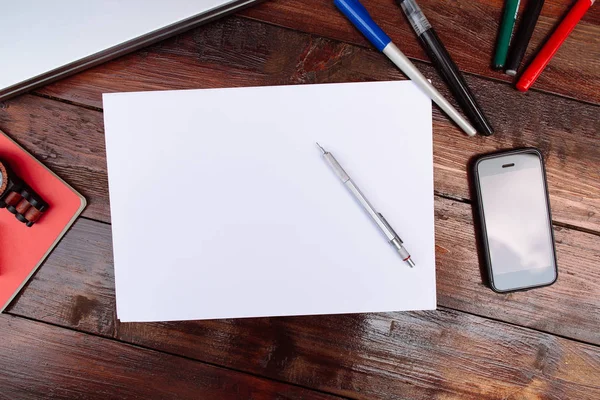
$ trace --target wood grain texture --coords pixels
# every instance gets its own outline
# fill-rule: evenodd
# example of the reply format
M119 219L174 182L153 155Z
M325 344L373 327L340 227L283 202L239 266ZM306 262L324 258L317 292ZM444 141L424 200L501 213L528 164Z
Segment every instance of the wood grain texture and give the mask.
M8 310L14 315L0 315L0 398L280 398L330 398L322 391L353 398L420 399L600 399L600 275L600 241L596 235L555 225L559 270L559 282L548 288L505 295L495 294L482 283L470 205L436 196L436 247L439 311L425 312L203 321L122 325L116 318L110 225L81 218ZM382 55L370 50L365 41L327 1L272 0L232 18L205 26L41 89L39 93L62 101L29 94L0 104L0 127L83 193L90 200L85 216L110 222L102 116L101 92L404 79ZM592 8L535 87L539 89L522 96L504 82L507 78L488 69L495 37L494 24L500 14L501 0L419 1L463 70L486 77L466 77L499 133L491 138L466 139L436 108L434 112L435 190L451 198L470 199L466 173L467 161L475 154L506 148L532 146L540 148L546 158L554 220L560 224L600 233L600 107L544 93L551 92L593 103L600 103L600 27L599 8ZM367 7L409 56L424 60L424 54L393 0L371 0ZM533 43L539 43L543 35L568 7L568 2L547 0ZM418 65L441 88L436 72L423 62ZM281 28L289 27L340 41Z
M0 399L39 399L43 398L62 399L163 399L167 398L188 399L319 399L333 399L334 397L316 392L231 371L182 358L136 347L3 314L0 318L0 370Z
M501 295L493 292L485 286L479 267L470 205L437 197L435 202L436 222L436 247L438 304L492 318L600 345L600 278L595 270L600 263L600 242L596 236L565 228L555 228L560 279L552 286L531 291ZM11 312L31 318L127 340L129 335L121 333L115 315L114 285L110 226L87 220L79 220L12 308ZM152 330L140 324L139 340Z
M383 55L363 48L238 18L230 18L171 39L152 47L59 82L43 89L45 94L96 107L101 107L101 92L199 88L405 79ZM539 147L546 159L553 217L556 221L600 232L600 107L537 92L522 95L504 84L469 76L468 80L498 133L491 137L467 138L438 109L434 107L434 154L436 191L453 197L470 198L467 176L467 161L475 155L496 150L527 146ZM29 115L11 116L12 102L8 102L8 118L22 119L21 125L28 125ZM421 64L426 75L433 76L433 67ZM10 133L9 127L4 127L0 111L0 125ZM448 92L442 87L442 92L449 97Z
M79 220L11 309L10 313L97 334L270 378L353 398L420 399L498 399L502 398L593 399L600 397L600 348L547 334L447 309L425 312L195 321L175 323L120 323L114 319L114 301L109 226L89 220ZM457 257L441 255L438 289L441 303L455 298L446 292L462 275L471 280L466 286L478 295L471 302L480 304L478 311L494 310L498 315L514 322L558 329L561 334L578 334L587 325L589 338L598 342L598 282L592 271L582 270L559 248L561 262L565 263L559 281L551 288L512 295L498 295L474 282L478 273L471 251L461 251L461 262L453 262ZM204 374L195 371L198 367L163 356L151 355L109 342L96 345L98 339L63 331L51 336L20 326L2 329L4 340L0 347L4 365L16 367L15 357L25 357L35 377L39 363L50 363L44 370L50 381L61 380L52 373L75 361L70 361L75 354L92 359L81 361L80 371L93 370L92 366L108 369L87 378L94 382L102 376L129 376L137 390L143 390L146 374L156 373L159 381L148 384L162 385L161 373L175 367L186 390L187 377ZM450 221L452 225L438 233L441 245L437 252L452 255L464 237L449 242L450 231L468 232L470 227L460 221L468 216L468 207L462 203L463 213L446 215L446 209L454 210L459 206L441 198L443 218L438 217L438 226ZM558 232L560 241L582 240L583 233L564 230ZM581 326L576 328L542 324L548 319ZM588 302L587 306L573 306L580 298ZM581 281L595 280L595 284L582 285ZM9 332L17 330L16 339L12 340ZM11 374L10 384L15 384L15 376ZM133 375L133 365L140 369ZM583 317L593 320L584 324ZM458 276L451 269L460 269Z
M511 83L513 78L490 68L495 48L496 36L504 2L500 0L454 0L448 1L422 0L418 3L461 70L467 72ZM600 100L600 80L598 75L600 70L600 9L592 6L588 12L558 52L534 86L535 90L541 90L598 104ZM254 7L244 10L240 14L254 19L297 30L364 46L371 46L334 6L333 1L311 0L271 0ZM421 60L429 61L410 25L394 0L371 0L364 3L375 20L407 56ZM561 0L546 0L523 62L529 62L558 22L574 2ZM521 1L519 19L528 1Z
M597 236L561 227L554 227L559 273L558 281L554 285L536 290L499 295L494 293L486 286L487 278L483 263L479 262L471 207L464 204L449 200L438 199L435 203L436 243L436 259L438 304L468 312L596 344L600 344L600 276L597 271L600 261L600 240Z
M49 168L86 197L88 204L82 215L107 222L110 218L106 164L106 157L103 128L102 113L63 103L30 95L25 95L0 104L0 129L25 148Z

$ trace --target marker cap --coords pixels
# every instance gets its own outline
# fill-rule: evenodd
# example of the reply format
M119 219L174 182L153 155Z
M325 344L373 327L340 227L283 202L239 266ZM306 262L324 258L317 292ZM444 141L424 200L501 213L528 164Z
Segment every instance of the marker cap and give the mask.
M334 0L334 4L355 26L379 51L381 51L392 41L373 20L363 5L358 0Z

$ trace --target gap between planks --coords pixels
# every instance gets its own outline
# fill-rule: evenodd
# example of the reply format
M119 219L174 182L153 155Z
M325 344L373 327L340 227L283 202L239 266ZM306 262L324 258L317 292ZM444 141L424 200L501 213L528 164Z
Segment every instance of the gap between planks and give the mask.
M99 338L99 339L112 341L124 345L146 351L151 351L179 358L209 366L253 377L303 389L314 392L342 399L355 400L359 400L359 398L353 398L341 396L338 394L332 393L318 389L265 376L254 373L200 360L180 354L157 349L147 346L132 343L112 337L100 335L100 334L89 332L62 325L36 319L22 315L10 312L6 312L7 315L25 320L50 326Z
M349 397L319 389L274 378L243 370L198 359L181 354L158 349L148 346L130 342L116 338L82 330L67 326L40 320L12 312L5 313L13 317L62 329L87 335L98 338L103 340L107 340L142 350L147 351L151 351L183 359L216 368L242 374L269 381L299 388L326 395L335 397L340 399L359 400L359 397ZM446 312L451 311L492 321L509 327L509 329L523 329L543 335L549 335L569 341L591 346L595 348L600 348L600 346L592 343L571 338L556 334L550 333L488 317L483 317L479 315L448 307L442 306L437 309L438 312Z
M241 18L260 23L276 27L277 28L309 35L312 37L322 38L335 42L342 43L374 51L373 46L369 45L359 44L326 36L321 36L311 33L281 25L273 22L261 20L261 19L244 15L235 14L236 18ZM539 89L533 86L528 90L544 94L566 99L588 105L595 106L600 106L600 103L583 100L546 90ZM501 83L512 87L515 91L517 90L512 82L508 82L503 80L474 73L462 71L459 71L464 75L473 76L487 81ZM410 56L406 56L418 66L419 64L432 65L431 61L421 59Z
M552 223L555 226L572 230L596 236L600 236L600 232L585 228L569 224L556 221L553 220ZM472 205L472 201L461 197L434 191L434 196L445 199L462 203ZM80 218L82 218L99 223L107 225L111 225L111 223L106 221L85 216Z
M549 335L573 342L588 345L595 347L600 348L600 344L595 343L539 329L492 317L472 312L467 311L457 308L437 304L437 310L442 312L451 311L480 318L509 326L515 328L525 329L536 333ZM100 334L78 329L71 327L37 319L9 311L7 314L34 321L82 333L109 339L139 347L153 350L201 362L205 362L199 360L180 355L175 353L154 349L153 348L120 340L114 337L104 336ZM83 219L106 225L111 225L110 223L85 217L79 217ZM117 326L115 323L115 329L113 334L117 335ZM233 369L226 367L222 367L233 371L244 372ZM17 301L18 295L13 301ZM213 365L210 362L205 364ZM321 392L323 393L332 394L327 392ZM267 378L276 381L280 381L269 378ZM295 386L303 387L304 386L296 385ZM250 374L256 376L261 375ZM34 275L32 279L36 277ZM218 366L218 364L213 364Z

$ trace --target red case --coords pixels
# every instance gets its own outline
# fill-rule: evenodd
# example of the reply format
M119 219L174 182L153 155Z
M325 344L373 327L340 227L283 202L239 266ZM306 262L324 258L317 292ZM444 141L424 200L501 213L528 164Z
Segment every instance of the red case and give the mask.
M14 215L5 209L0 209L0 311L4 310L41 264L81 213L86 205L86 199L0 130L0 158L9 164L12 170L35 190L48 204L49 208L36 224L29 228L23 223L17 220Z

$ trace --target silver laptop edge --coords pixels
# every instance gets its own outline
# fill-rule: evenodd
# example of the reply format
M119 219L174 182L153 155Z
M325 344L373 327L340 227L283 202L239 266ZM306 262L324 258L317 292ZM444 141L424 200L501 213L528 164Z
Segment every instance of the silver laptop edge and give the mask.
M189 18L112 47L99 52L14 85L0 90L0 101L6 100L11 97L21 94L36 88L50 83L134 51L198 26L262 1L265 0L239 0L207 12Z

